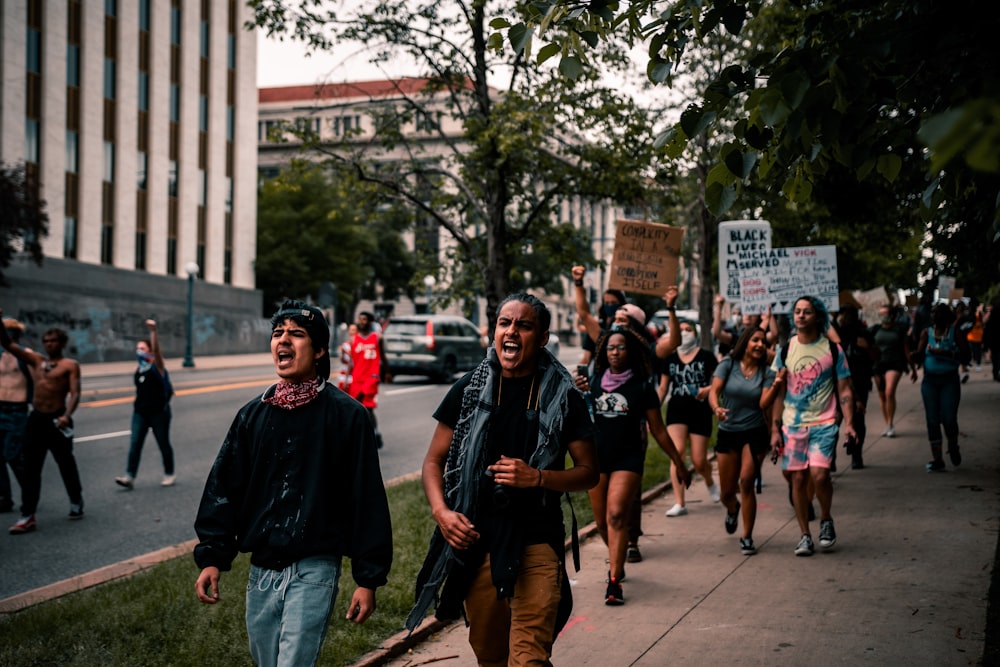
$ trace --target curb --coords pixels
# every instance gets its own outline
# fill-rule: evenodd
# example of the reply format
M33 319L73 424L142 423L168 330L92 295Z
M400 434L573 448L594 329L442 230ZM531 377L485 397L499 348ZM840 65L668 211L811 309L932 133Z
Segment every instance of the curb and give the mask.
M393 635L385 641L382 647L370 652L348 667L381 667L391 660L402 655L415 646L461 622L461 619L446 621L437 620L433 615L425 618L412 634L405 630ZM671 481L665 481L649 489L642 494L642 504L645 505L668 491L671 487ZM591 522L577 531L581 542L590 538L597 534L597 527L595 522ZM568 552L571 548L571 540L566 540L565 547Z

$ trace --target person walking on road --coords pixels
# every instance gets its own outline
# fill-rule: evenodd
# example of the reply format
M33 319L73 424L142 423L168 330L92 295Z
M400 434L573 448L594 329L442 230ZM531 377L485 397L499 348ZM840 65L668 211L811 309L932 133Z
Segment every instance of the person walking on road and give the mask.
M337 598L343 556L351 559L351 573L357 585L347 608L346 619L360 625L375 611L376 588L386 584L393 556L391 524L371 422L364 407L330 384L329 329L322 311L299 301L286 301L272 318L271 353L279 381L238 411L208 477L195 523L199 541L192 554L201 571L195 583L197 598L205 604L220 602L220 572L229 570L238 552L250 552L250 571L246 594L246 622L251 656L259 666L316 665Z
M79 404L81 389L81 374L78 362L62 354L69 340L66 332L57 328L47 329L42 338L45 356L22 347L8 336L5 328L0 327L0 346L30 367L33 380L32 410L26 422L23 453L24 460L21 517L8 531L12 534L22 534L34 531L37 527L35 515L40 498L42 474L46 456L50 450L57 463L70 503L69 519L78 520L84 517L82 487L73 449L72 416Z
M917 356L923 360L924 375L921 385L921 391L932 458L926 465L927 472L940 472L945 470L945 464L942 454L942 426L948 447L947 452L953 465L958 467L962 460L959 444L958 410L961 396L961 381L959 377L959 368L969 365L970 353L965 337L957 333L955 312L946 304L942 303L934 306L931 315L931 326L923 331L917 349Z
M556 635L571 615L572 595L564 565L565 534L560 499L565 492L588 490L599 481L592 423L583 397L565 368L546 348L552 314L534 295L512 293L499 304L492 346L479 366L453 385L433 416L438 422L422 467L423 486L437 527L416 583L416 602L405 623L409 631L415 629L436 600L438 619L454 619L466 614L469 630L469 642L480 665L548 665ZM573 464L566 470L567 451Z
M879 352L870 330L861 323L857 306L845 303L841 305L837 320L833 324L838 334L851 375L854 403L853 424L857 439L848 449L847 454L852 458L852 469L864 469L863 450L867 432L866 423L867 404L871 389L874 366L878 359Z
M148 430L152 431L162 457L164 475L161 486L172 486L176 481L173 449L171 445L169 432L171 419L170 401L173 390L160 348L155 320L150 319L145 321L150 338L141 340L136 345L138 365L134 374L136 396L131 424L131 437L125 475L116 477L114 482L127 489L132 490L137 475L143 446Z
M609 551L609 568L605 604L620 605L625 602L621 583L624 578L630 513L644 469L646 428L671 460L679 484L690 486L691 476L662 419L659 398L652 383L652 357L644 340L629 327L613 327L598 342L593 375L589 379L577 378L577 385L591 394L595 412L600 480L589 492L594 518L599 532Z
M811 479L821 509L819 539L820 549L832 549L837 539L831 512L833 493L830 469L838 439L837 402L843 415L843 431L848 442L856 437L853 425L854 402L849 371L843 351L824 334L830 326L829 315L823 302L816 297L804 296L795 301L792 314L796 334L789 338L786 350L779 350L771 367L776 374L787 368L786 381L780 384L775 396L771 434L772 460L782 457L782 469L790 473L795 514L802 535L795 549L796 556L811 556L815 550L809 526L808 509L811 504L806 483Z
M377 396L380 382L388 380L388 370L384 352L381 332L375 328L376 324L374 315L369 312L363 312L358 315L356 323L357 333L351 341L351 379L349 387L349 395L360 403L368 410L375 433L377 446L380 450L383 445L382 437L378 427L375 411L377 407Z
M716 450L722 499L727 511L724 527L728 534L735 534L742 512L743 526L740 548L743 555L754 555L757 551L753 539L757 507L755 483L760 476L761 466L770 449L770 436L765 414L773 402L776 392L783 382L787 373L786 368L776 374L767 364L766 332L758 327L749 327L743 331L729 355L720 362L713 376L708 399L712 411L718 420ZM738 490L740 499L735 498Z
M691 320L682 319L679 324L681 343L675 352L662 361L665 384L661 380L660 401L668 395L666 427L671 439L677 447L682 460L686 454L689 440L691 448L691 461L695 469L703 478L711 500L716 503L720 501L719 486L713 483L711 463L708 458L708 449L713 427L712 412L707 400L713 375L718 363L714 353L699 347L697 327ZM688 513L686 506L686 485L680 483L679 474L685 466L673 466L670 472L675 503L666 513L666 517L678 517Z
M882 435L890 438L895 437L894 419L897 405L896 396L898 385L903 374L909 372L913 382L917 379L916 368L911 359L911 351L907 331L889 305L882 305L879 309L880 322L872 327L871 331L879 353L874 369L874 377L879 397L882 414L885 422L885 428Z
M26 362L0 347L0 512L9 512L14 508L13 491L7 469L9 467L19 485L23 486L24 463L23 454L24 435L33 389L33 380L30 369ZM12 318L4 318L2 325L11 340L18 343L24 331L23 324Z

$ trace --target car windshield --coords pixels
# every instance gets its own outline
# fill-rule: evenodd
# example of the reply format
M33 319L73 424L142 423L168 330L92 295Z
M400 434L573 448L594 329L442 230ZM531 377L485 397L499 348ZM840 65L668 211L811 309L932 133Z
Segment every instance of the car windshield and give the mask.
M417 321L408 322L406 321L393 321L386 330L386 336L418 336L425 335L426 331L426 323Z

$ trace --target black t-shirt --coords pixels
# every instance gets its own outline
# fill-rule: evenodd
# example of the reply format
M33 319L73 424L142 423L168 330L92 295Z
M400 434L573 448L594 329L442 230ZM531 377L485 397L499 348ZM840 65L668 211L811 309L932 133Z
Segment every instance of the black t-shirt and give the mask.
M604 471L612 461L625 458L638 452L640 456L644 456L643 441L645 430L643 426L647 411L651 409L659 409L659 399L651 382L631 379L621 386L609 392L601 388L599 378L592 378L596 381L591 383L591 393L594 399L598 457Z
M538 435L538 404L553 397L537 397L539 378L528 377L498 379L494 399L495 411L489 426L487 461L491 464L499 459L501 454L527 461L536 448ZM481 517L472 518L481 534L489 534L492 524L500 515L517 517L522 523L526 545L552 542L553 531L562 531L562 513L559 503L560 492L538 489L520 489L501 487L511 505L498 508L495 485L490 477L484 476L480 490ZM571 388L559 444L564 454L570 442L594 437L593 426L582 392ZM460 416L463 392L472 379L470 372L453 385L433 415L436 420L453 429ZM563 469L565 456L557 457L556 469Z

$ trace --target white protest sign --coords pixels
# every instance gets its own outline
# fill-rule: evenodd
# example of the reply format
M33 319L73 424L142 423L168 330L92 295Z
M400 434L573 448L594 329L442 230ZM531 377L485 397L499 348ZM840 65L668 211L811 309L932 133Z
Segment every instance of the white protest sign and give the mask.
M839 292L837 270L836 246L826 245L771 249L766 258L757 259L754 266L740 269L741 301L744 313L762 313L770 306L773 314L786 314L791 312L796 299L805 295L819 297L830 311L839 310Z
M737 303L741 301L739 274L741 263L748 267L771 250L771 227L769 222L760 220L723 221L718 225L719 279L719 292L731 303Z

